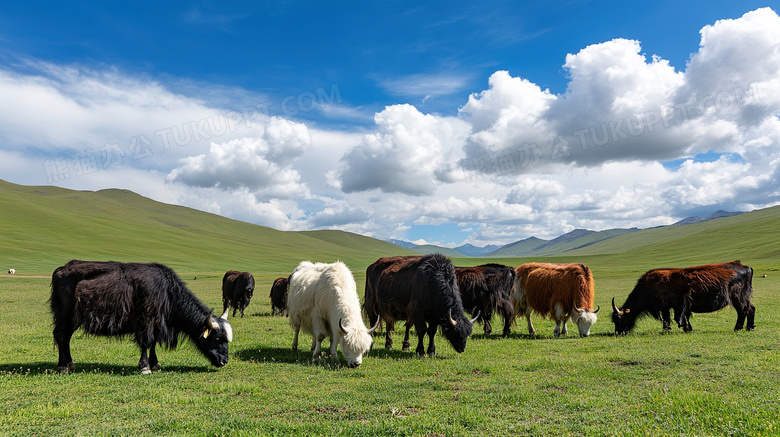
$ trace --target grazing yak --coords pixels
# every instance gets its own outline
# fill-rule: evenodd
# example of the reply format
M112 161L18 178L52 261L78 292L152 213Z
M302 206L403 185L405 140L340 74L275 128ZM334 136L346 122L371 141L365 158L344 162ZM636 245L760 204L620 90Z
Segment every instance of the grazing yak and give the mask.
M451 261L440 253L431 255L380 258L367 268L364 302L364 309L371 319L379 317L387 322L386 348L392 348L392 328L396 320L405 320L408 328L413 323L418 336L417 356L424 356L423 337L427 333L429 338L428 355L435 355L434 337L438 326L442 326L442 331L456 352L461 353L465 350L467 340L472 331L472 326L479 314L471 321L465 317L454 268Z
M503 336L508 336L511 331L511 327L514 317L514 308L512 302L516 280L516 272L514 268L503 265L490 263L474 267L454 267L464 309L470 314L481 314L478 320L482 320L485 335L491 334L492 330L491 321L494 310L502 316L504 321Z
M228 344L232 339L232 329L225 312L219 319L213 316L213 310L204 305L187 287L174 271L164 265L153 263L147 264L72 260L54 271L52 276L50 306L53 317L53 334L55 345L59 350L58 366L61 373L71 373L75 369L70 350L70 340L74 331L81 327L87 334L105 336L122 336L132 334L141 351L138 367L144 375L161 369L155 351L156 344L175 349L182 334L188 336L203 355L209 359L212 365L222 367L228 362Z
M325 337L330 337L330 356L332 360L337 359L337 347L340 346L350 368L358 367L362 361L362 356L370 350L372 343L372 334L379 324L379 319L372 329L366 328L361 316L360 305L354 278L347 266L340 262L328 264L304 261L293 271L289 281L288 311L289 323L294 330L293 351L297 350L299 333L301 329L313 335L312 350L312 361L318 363L321 351L321 344Z
M638 317L647 315L662 320L662 330L671 330L670 309L674 310L674 316L678 326L688 332L693 330L689 320L693 312L702 313L717 311L731 304L737 311L737 320L734 331L742 330L747 317L747 330L754 329L755 306L751 302L753 269L736 261L682 268L652 269L641 276L621 308L617 307L612 299L613 313L612 317L616 334L627 334L634 326Z
M529 334L534 335L536 332L531 322L530 316L533 311L543 317L551 317L557 323L553 333L556 338L562 334L567 335L567 322L570 318L577 326L581 337L589 336L591 326L597 321L597 313L600 308L593 311L594 297L594 283L592 273L586 265L578 263L566 264L538 263L527 263L516 267L517 282L514 302L516 315L524 314L527 320Z
M287 309L288 291L289 283L289 276L287 277L282 277L278 278L274 281L269 295L271 302L272 316L278 312L279 315L287 315Z
M14 275L15 273L15 269L9 269L8 272L8 274Z
M240 316L244 318L244 311L248 306L252 297L255 286L255 280L252 274L245 272L241 272L233 270L228 270L223 277L222 286L223 312L227 312L231 306L233 309L233 316L235 318L236 310L240 310Z

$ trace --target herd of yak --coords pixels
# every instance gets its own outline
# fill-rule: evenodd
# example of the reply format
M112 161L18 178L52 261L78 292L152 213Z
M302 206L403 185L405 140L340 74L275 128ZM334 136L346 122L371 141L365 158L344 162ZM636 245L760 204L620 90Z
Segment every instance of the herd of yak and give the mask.
M404 351L410 349L409 330L413 325L418 336L417 355L435 354L434 336L439 330L458 354L464 351L474 323L481 322L486 336L492 332L491 320L494 312L503 317L503 336L508 336L514 317L526 316L529 334L536 334L530 318L532 313L556 321L554 335L567 334L567 321L577 326L580 336L588 336L600 308L594 309L594 281L590 269L584 264L525 263L515 268L495 263L472 267L454 267L450 259L440 254L380 258L366 269L365 296L361 307L352 273L341 261L330 264L301 262L289 276L275 280L271 290L272 314L286 314L294 333L292 349L297 350L300 329L312 336L312 360L319 361L323 339L330 338L330 358L337 361L339 346L349 367L357 367L372 345L372 334L385 322L386 348L391 348L395 321L405 321ZM228 344L234 335L228 317L231 308L243 317L256 285L251 273L230 270L223 277L223 313L219 318L191 292L175 272L166 265L73 260L53 271L50 304L53 320L53 337L59 352L58 368L63 374L75 371L70 349L70 338L79 327L90 335L113 336L132 335L142 351L138 366L144 375L160 369L155 345L173 349L184 334L213 365L220 367L228 363ZM737 310L736 330L754 328L755 307L751 303L753 269L736 261L685 268L653 269L642 275L620 309L612 298L612 320L617 335L629 332L639 317L650 316L661 321L663 330L671 329L671 313L679 327L691 332L691 313L713 312L730 305ZM367 329L362 314L374 325ZM427 350L422 340L427 333Z

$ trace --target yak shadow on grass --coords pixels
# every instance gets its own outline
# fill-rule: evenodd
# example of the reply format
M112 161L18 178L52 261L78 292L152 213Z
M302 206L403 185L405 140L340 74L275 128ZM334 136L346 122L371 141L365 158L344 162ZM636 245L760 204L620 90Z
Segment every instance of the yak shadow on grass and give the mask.
M8 374L23 375L60 374L59 370L55 362L34 362L32 363L10 363L0 365L0 375ZM135 366L120 365L101 363L80 362L82 363L76 363L76 368L74 374L84 373L95 374L103 374L121 376L140 375L140 370ZM169 373L204 373L215 372L217 368L211 368L207 366L163 366L160 372Z
M267 347L257 347L253 348L248 348L235 352L235 356L241 360L259 363L264 362L275 362L291 364L308 365L312 365L312 355L309 348L301 348L297 352L293 352L291 348ZM365 359L412 359L418 356L412 351L403 351L394 349L388 350L376 345L367 353L362 357ZM328 347L323 345L323 353L320 358L320 365L328 365L332 364L328 353ZM345 367L346 362L340 352L339 354L339 361L337 367Z

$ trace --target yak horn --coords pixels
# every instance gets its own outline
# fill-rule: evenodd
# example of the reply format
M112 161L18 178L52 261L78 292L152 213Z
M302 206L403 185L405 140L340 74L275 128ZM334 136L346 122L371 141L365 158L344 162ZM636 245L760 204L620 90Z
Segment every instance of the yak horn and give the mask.
M209 329L215 330L219 330L220 327L218 323L212 318L213 314L213 310L212 310L207 317L207 325Z
M344 328L342 323L342 319L340 317L339 322L339 327L341 331L343 334L347 334L347 332L345 328Z
M373 327L368 330L368 335L373 334L373 333L379 326L381 322L381 315L379 315L377 319L377 321Z
M482 314L478 311L476 315L473 319L470 320L470 324L473 325L477 320L480 316Z
M452 326L456 326L457 324L457 322L452 318L451 313L451 309L449 312L449 321Z
M228 314L230 310L230 307L228 307L225 311L220 317L220 318L224 320L228 320Z
M597 312L600 310L600 306L597 306L597 308L594 312L593 310L593 314L599 313Z
M615 301L613 296L612 301L612 305L614 314L615 313L620 313L620 311L615 304Z

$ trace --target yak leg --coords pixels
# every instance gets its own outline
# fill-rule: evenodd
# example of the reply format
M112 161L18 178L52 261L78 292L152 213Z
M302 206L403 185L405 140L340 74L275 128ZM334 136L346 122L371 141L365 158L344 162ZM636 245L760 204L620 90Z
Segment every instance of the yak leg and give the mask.
M755 327L754 319L755 315L755 306L751 303L747 312L747 325L746 330L751 331L756 328Z
M691 313L683 313L680 317L679 321L678 322L678 326L682 328L685 332L689 332L693 331L693 328L690 322Z
M424 320L419 322L415 322L415 327L418 337L418 344L416 348L416 352L419 357L423 357L425 350L423 344L424 336L427 330L427 327Z
M662 329L665 331L670 331L671 329L671 318L669 308L665 308L661 310L662 324ZM677 317L675 314L675 318Z
M141 344L141 355L139 360L138 367L141 371L142 374L151 374L152 372L150 368L149 361L147 354L147 346Z
M240 309L240 317L243 318L244 316L244 311L245 307L243 305Z
M57 347L59 356L58 361L58 366L60 373L69 374L75 370L75 366L72 359L70 348L70 341L74 331L69 325L64 329L57 327L53 330L53 335L56 348Z
M321 347L322 341L327 337L328 329L322 319L318 317L313 317L312 329L313 335L313 339L312 362L318 362L320 358L321 352Z
M531 310L529 307L525 312L525 316L527 320L527 324L529 333L531 335L535 335L536 333L535 329L532 324L531 319Z
M490 335L492 332L492 326L490 322L490 319L484 316L483 320L484 326L483 324L484 333L486 337Z
M394 330L394 321L389 321L385 324L387 325L387 329L385 334L386 338L385 348L388 349L392 349L393 342L392 338L392 334Z
M755 310L755 306L749 303L747 308L736 308L738 316L734 331L738 331L743 329L745 318L747 318L747 330L749 331L755 328L754 322Z
M321 352L321 344L324 339L325 335L320 336L322 337L318 336L313 337L312 348L312 363L318 363L320 358Z
M405 332L404 339L402 345L402 351L409 351L410 349L410 343L409 339L411 324L407 321L405 324Z
M514 320L514 309L509 300L503 300L499 305L499 312L504 320L504 326L502 335L507 338L511 333L511 326Z
M504 326L502 335L505 337L509 336L511 332L511 328L512 318L510 317L504 316Z
M427 333L429 338L429 345L427 351L428 356L432 357L436 355L435 343L434 342L434 337L437 331L438 325L432 322L428 327Z
M299 325L294 327L294 336L292 344L292 350L293 352L297 352L298 348L298 340L300 328L300 326Z
M152 344L150 348L149 349L149 361L150 369L153 371L157 371L161 370L161 367L158 361L158 359L156 353L156 344Z
M563 319L565 320L556 320L556 325L554 331L554 337L557 338L562 334L565 335L568 333L566 324L568 319ZM561 323L563 327L562 331L561 329Z

